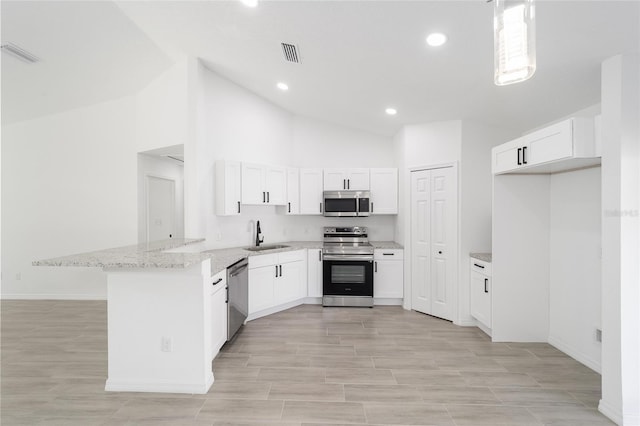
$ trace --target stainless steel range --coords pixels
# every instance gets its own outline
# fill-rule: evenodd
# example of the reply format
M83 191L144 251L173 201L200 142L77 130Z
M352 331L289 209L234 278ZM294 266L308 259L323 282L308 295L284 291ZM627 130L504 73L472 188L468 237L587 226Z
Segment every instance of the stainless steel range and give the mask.
M373 246L368 242L367 227L324 227L323 259L323 306L342 306L373 307L373 267L374 251Z

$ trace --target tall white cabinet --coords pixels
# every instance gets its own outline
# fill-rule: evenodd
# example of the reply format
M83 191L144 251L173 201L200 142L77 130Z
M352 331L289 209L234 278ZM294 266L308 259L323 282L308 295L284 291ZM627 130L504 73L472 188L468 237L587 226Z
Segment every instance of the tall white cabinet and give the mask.
M225 216L234 215L239 215L241 212L242 193L241 180L242 167L240 161L218 161L215 165L215 207L216 215L221 215Z
M372 168L370 171L371 215L398 214L398 168Z
M305 215L323 215L323 169L319 168L301 168L299 171L300 204L299 213Z

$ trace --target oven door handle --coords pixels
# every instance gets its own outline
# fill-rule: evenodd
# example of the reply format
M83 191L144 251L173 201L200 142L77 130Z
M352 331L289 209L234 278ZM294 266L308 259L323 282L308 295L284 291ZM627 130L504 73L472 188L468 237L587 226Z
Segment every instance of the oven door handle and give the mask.
M373 262L373 256L367 255L341 255L323 254L323 261L369 261Z

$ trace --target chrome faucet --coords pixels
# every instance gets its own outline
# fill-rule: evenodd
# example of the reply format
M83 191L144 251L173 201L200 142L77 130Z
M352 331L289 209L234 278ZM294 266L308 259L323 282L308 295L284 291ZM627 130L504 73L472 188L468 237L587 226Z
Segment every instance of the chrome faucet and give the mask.
M258 247L264 241L264 237L260 238L261 230L259 221L257 221L256 226L256 235L255 246Z

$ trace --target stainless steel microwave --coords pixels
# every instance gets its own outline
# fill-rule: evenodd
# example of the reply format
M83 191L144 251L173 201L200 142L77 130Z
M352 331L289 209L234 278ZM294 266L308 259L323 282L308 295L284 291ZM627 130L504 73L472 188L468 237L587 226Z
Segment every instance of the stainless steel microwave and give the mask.
M335 217L361 217L370 215L370 195L369 191L324 191L323 195L324 203L324 216Z

